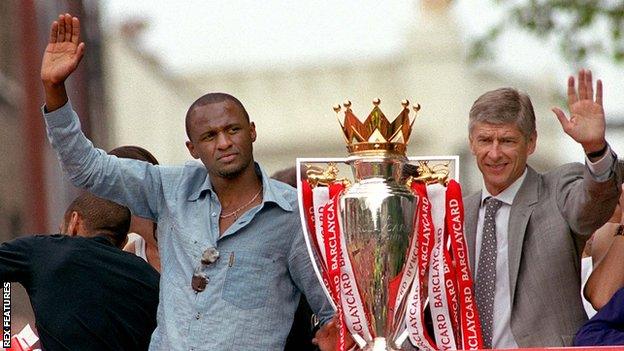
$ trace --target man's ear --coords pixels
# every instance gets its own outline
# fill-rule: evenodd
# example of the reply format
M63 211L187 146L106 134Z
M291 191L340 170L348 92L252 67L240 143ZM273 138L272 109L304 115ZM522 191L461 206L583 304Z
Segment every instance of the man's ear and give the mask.
M528 155L529 155L533 154L536 148L537 136L537 131L534 131L529 138L528 143L527 152L528 150Z
M82 219L79 214L75 211L72 211L70 215L69 220L66 227L66 233L63 233L70 236L77 236L80 230Z
M472 155L476 155L475 147L474 142L473 136L471 135L469 135L469 144L470 150L472 154Z
M256 133L255 124L254 122L250 122L250 135L253 143L254 142L256 141L257 134Z
M200 157L196 154L195 150L194 145L191 141L186 141L186 143L185 144L190 154L194 159L198 159Z

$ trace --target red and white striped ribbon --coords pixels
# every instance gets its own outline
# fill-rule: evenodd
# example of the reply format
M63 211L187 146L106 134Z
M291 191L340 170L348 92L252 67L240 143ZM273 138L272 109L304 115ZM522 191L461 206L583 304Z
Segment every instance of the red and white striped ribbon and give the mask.
M446 226L451 242L451 246L456 269L456 275L459 299L461 324L461 331L462 349L467 350L475 350L483 348L483 344L479 316L477 312L474 294L473 281L468 261L468 252L464 234L464 213L461 189L460 185L452 179L447 186L446 199Z
M445 204L445 188L439 184L434 184L427 187L428 196L431 202L432 210L432 218L434 230L434 247L431 258L431 262L429 274L429 303L431 311L435 340L439 349L446 350L457 350L454 334L449 308L450 308L445 283L445 273L448 269L444 254L444 226Z
M422 350L429 351L437 350L435 343L428 334L424 324L424 303L427 292L424 288L424 284L434 243L432 236L433 230L431 216L431 206L424 183L413 182L411 187L419 200L419 205L415 215L414 232L412 236L412 240L417 240L418 245L417 266L417 275L414 280L407 298L407 305L405 317L405 321L409 338L412 344Z

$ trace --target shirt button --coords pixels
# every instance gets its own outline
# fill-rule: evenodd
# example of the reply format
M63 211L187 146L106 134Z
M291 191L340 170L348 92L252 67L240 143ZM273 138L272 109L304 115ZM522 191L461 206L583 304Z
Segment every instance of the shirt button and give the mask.
M200 313L198 312L195 316L196 320L199 320L200 318Z
M216 215L215 211L214 213L213 211L211 214L212 217L215 217Z

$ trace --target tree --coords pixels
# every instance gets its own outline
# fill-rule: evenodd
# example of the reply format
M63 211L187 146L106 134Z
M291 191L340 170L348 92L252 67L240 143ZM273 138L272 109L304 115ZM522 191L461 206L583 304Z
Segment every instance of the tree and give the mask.
M495 0L496 6L504 6L508 8L504 17L495 25L489 28L486 34L476 39L471 46L469 58L477 61L492 57L492 45L503 32L513 27L526 31L540 38L547 39L553 38L559 45L561 53L567 60L577 63L584 63L587 58L597 56L606 56L610 58L616 63L620 64L624 63L624 43L623 39L624 25L624 0L524 0L520 1L506 0Z

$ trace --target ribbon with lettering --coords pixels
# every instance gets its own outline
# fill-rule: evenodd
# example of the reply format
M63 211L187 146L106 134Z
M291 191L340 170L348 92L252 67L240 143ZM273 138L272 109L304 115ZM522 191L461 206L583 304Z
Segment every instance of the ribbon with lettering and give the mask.
M419 205L415 215L414 232L412 236L412 240L417 240L418 245L417 262L417 274L411 286L407 299L407 305L405 317L405 321L409 338L412 344L422 350L429 351L437 350L435 343L428 334L425 326L424 317L424 303L426 295L426 289L424 289L424 284L426 277L430 258L433 248L431 210L431 205L428 198L426 188L424 184L419 182L414 182L411 187L416 194L419 200Z
M455 266L459 300L461 325L462 350L472 350L481 349L483 344L479 316L477 312L474 294L473 281L472 276L468 262L468 253L464 233L464 211L460 185L456 181L452 180L447 184L446 199L446 225L450 240Z
M324 263L328 262L327 261L327 256L324 244L323 216L325 205L329 202L330 198L329 193L329 188L324 186L318 186L314 188L312 195L313 211L313 223L316 231L314 231L317 244L319 248L319 252L321 256Z
M474 298L473 280L468 263L467 250L464 234L463 206L460 185L452 179L446 188L439 184L426 186L419 182L412 183L412 191L417 195L416 212L414 216L414 227L403 270L393 280L390 287L388 306L390 319L395 326L401 324L405 330L404 337L408 337L413 345L425 351L455 349L459 347L469 350L479 349L483 346L478 315ZM333 183L328 187L311 188L304 180L303 187L305 211L313 242L322 262L322 274L338 309L340 333L338 350L345 351L345 337L348 330L360 346L373 339L369 323L370 319L362 301L343 236L339 200L344 187L341 183ZM425 326L424 305L428 295L433 322L435 341L428 333ZM403 315L392 315L400 310ZM404 339L398 337L397 342L401 343ZM399 304L405 299L405 307Z
M460 345L461 336L460 313L459 301L457 293L457 288L456 273L452 258L450 254L448 245L450 244L445 234L444 244L445 242L444 249L445 275L445 284L447 296L447 300L449 304L449 315L451 319L452 326L454 333L454 337L457 345Z
M337 309L339 329L338 351L346 351L345 340L346 334L344 316L342 305L340 288L341 262L342 258L341 247L341 237L336 208L337 206L337 196L324 206L322 225L324 234L323 237L326 256L326 260L328 280Z
M456 342L456 344L460 344L461 337L460 332L461 332L460 319L459 315L460 311L459 302L457 294L457 286L456 271L450 250L450 240L447 228L445 226L442 249L443 249L445 268L444 281L446 290L449 312Z
M301 183L302 198L309 236L310 242L317 257L318 267L324 284L331 295L332 300L334 300L333 292L328 279L327 270L327 263L323 237L322 218L322 210L329 198L327 187L319 186L312 188L307 180L303 179Z
M439 184L434 184L427 187L428 196L431 202L433 227L434 227L434 247L431 257L431 264L429 274L429 299L436 345L442 350L457 349L454 334L449 308L449 304L445 282L445 273L448 269L447 263L444 256L444 243L445 195L445 188Z
M340 288L342 309L344 316L344 321L353 338L358 344L363 345L367 341L372 341L372 335L370 331L369 320L362 301L346 246L346 242L342 236L342 223L340 213L340 196L344 188L343 183L331 183L329 193L333 206L327 206L325 210L325 218L333 217L337 219L337 231L339 236L340 254ZM329 211L334 211L331 215Z
M345 186L341 183L332 183L328 187L322 186L310 187L306 180L302 180L303 203L307 217L308 225L314 246L321 262L321 271L323 279L337 308L338 321L340 334L338 342L338 350L345 351L347 329L359 345L365 345L365 340L373 340L370 331L365 312L353 273L352 267L347 254L345 242L342 238L339 205L340 196Z
M308 232L314 237L316 231L314 209L313 194L313 189L310 184L306 179L303 179L300 185L302 193L302 205L304 208L304 213L305 213ZM313 244L316 249L317 253L319 252L319 244L316 240L311 240Z
M395 279L398 283L396 287L392 286L390 288L389 298L390 310L393 315L400 310L400 304L404 297L409 291L412 285L421 281L417 278L418 272L418 256L419 252L418 247L418 228L417 223L419 202L419 198L417 197L416 209L413 221L413 232L410 238L409 249L406 256L405 267ZM401 316L388 317L393 323L393 328L402 320Z

